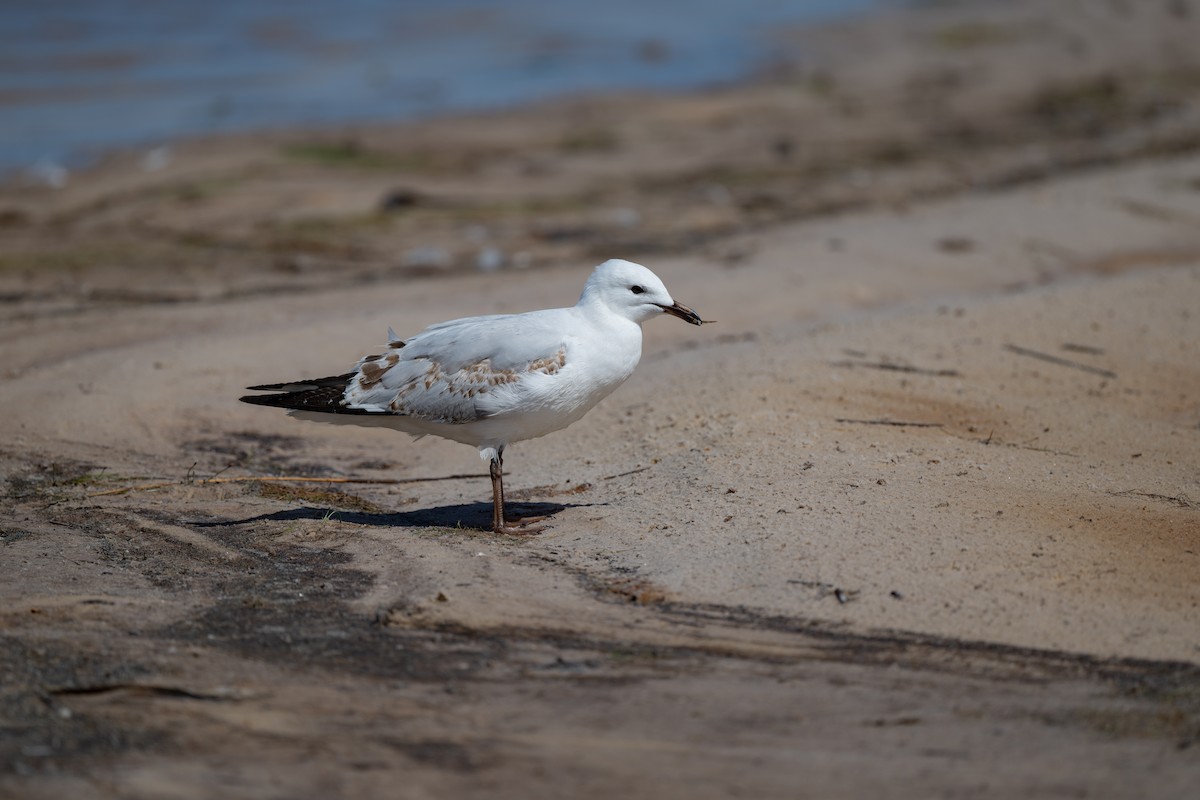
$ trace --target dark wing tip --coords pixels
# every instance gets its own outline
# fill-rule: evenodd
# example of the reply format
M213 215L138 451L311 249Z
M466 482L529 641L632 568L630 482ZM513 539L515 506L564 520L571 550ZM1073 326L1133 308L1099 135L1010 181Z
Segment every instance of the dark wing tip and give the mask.
M338 387L345 389L356 374L352 372L339 375L313 379L307 379L283 383L258 385L246 387L247 391L259 391L298 392L309 391L317 389Z
M250 404L299 410L306 410L338 413L346 410L343 405L344 393L355 373L347 373L343 375L290 383L258 385L247 388L252 391L273 391L277 394L241 396L238 400Z
M264 395L248 395L240 397L238 401L250 404L272 407L289 408L297 407L298 396L306 393L301 392L299 393L284 393Z

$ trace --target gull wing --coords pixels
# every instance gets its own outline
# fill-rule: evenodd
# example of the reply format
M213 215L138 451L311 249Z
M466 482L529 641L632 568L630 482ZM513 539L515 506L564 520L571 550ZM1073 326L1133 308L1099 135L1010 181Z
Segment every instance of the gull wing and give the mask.
M570 309L556 309L525 314L468 318L435 325L407 340L393 340L384 354L361 359L344 393L345 408L362 412L402 415L435 422L459 424L475 421L504 411L500 397L520 394L533 376L552 376L567 364L566 332Z

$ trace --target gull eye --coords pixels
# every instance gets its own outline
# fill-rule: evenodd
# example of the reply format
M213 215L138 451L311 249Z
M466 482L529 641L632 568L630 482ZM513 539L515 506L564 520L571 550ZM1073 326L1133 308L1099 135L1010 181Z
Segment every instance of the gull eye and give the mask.
M630 287L630 291L634 294L641 294L645 292L645 288L639 285L634 285Z

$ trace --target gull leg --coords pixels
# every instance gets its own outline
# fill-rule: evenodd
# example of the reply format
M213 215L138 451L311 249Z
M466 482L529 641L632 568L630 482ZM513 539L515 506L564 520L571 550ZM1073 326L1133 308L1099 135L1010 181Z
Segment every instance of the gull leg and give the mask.
M493 531L497 533L516 535L531 534L543 530L543 526L532 526L529 524L546 519L545 516L521 518L509 518L505 512L505 502L503 486L502 461L502 455L498 454L490 463L490 474L493 490Z
M505 507L506 500L504 496L502 480L502 474L501 475L500 491L502 504L501 508L504 520L507 525L528 526L529 524L544 521L550 517L547 515L543 515L520 517L513 517L506 514ZM498 456L501 474L502 472L503 464L502 454L503 450L501 449ZM529 532L542 530L544 526L539 526L535 528L524 527Z

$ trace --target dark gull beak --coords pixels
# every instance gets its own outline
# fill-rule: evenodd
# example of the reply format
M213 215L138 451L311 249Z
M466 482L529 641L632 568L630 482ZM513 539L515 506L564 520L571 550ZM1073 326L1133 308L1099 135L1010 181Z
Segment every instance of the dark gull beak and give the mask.
M658 306L665 312L692 324L701 325L711 321L702 320L700 316L693 310L676 302L671 306Z

